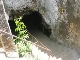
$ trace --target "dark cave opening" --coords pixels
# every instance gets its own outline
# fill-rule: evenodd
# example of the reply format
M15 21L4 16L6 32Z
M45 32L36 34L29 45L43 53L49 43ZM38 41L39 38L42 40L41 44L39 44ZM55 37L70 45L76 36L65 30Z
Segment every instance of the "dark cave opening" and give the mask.
M28 31L35 29L38 29L39 30L47 36L49 37L51 33L51 30L46 28L42 23L43 19L41 14L37 11L35 11L29 14L24 14L22 18L22 20L26 26ZM9 20L9 24L11 29L12 34L17 35L17 33L15 33L15 30L16 26L14 22L14 20Z
M23 15L23 16L22 20L27 27L28 30L33 28L37 28L37 30L40 26L42 22L42 17L40 13L35 11L36 12L31 12L33 13L26 15L28 14Z

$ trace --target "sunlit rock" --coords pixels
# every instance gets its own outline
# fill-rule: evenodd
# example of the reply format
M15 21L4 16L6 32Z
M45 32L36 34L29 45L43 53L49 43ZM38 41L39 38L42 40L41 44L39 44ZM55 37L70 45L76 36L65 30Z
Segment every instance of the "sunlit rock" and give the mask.
M57 60L56 57L51 58L54 60Z
M56 59L59 60L63 60L60 58Z

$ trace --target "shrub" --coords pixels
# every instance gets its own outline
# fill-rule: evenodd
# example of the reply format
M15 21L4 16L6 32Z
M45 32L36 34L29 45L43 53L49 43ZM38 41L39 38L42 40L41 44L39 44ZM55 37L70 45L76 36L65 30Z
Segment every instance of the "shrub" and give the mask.
M26 27L22 21L22 17L18 17L20 18L15 18L14 21L16 25L15 32L19 34L17 36L22 39L28 40L29 38L29 34L27 32ZM17 38L14 38L14 40L16 47L17 47L19 56L22 57L28 52L30 52L30 44L21 40Z

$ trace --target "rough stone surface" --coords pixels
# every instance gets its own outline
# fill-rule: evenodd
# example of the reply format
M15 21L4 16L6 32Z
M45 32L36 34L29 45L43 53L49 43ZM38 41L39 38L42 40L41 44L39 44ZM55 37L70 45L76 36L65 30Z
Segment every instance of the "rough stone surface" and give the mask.
M79 9L80 3L79 5L80 1L78 0L14 0L16 1L12 0L6 0L6 3L9 8L9 9L18 10L24 10L22 9L28 7L28 9L36 10L40 12L42 15L44 19L44 20L49 26L48 28L52 29L52 33L50 37L53 39L51 40L56 40L61 43L63 43L67 45L70 45L77 46L79 49L80 45L80 23L79 25L80 19L80 7Z
M4 11L6 11L2 0L0 0L0 9L1 7L0 12L0 29L3 31L10 33L10 30L8 22L8 16L6 12Z
M24 10L22 9L28 7L32 9L33 8L35 7L36 9L36 3L35 5L36 1L37 0L6 0L6 5L10 8L8 9L20 10Z
M0 37L1 38L0 41L1 41L1 43L4 50L5 50L5 53L7 57L16 57L16 56L12 56L12 54L15 52L17 53L16 49L15 48L13 41L12 41L12 36L10 35L11 34L10 27L9 27L8 19L9 19L8 15L7 15L6 11L7 9L5 9L6 6L5 6L4 0L0 0ZM17 57L18 57L18 54L17 54ZM10 56L8 56L9 54ZM12 52L13 52L13 53ZM11 54L11 55L10 54Z
M75 46L77 46L79 49L80 45L79 46L80 42L80 26L79 21L80 23L80 16L79 18L80 12L80 8L79 7L80 3L79 5L80 1L76 0L62 0L57 2L58 4L58 11L59 11L57 23L56 22L54 33L55 31L54 35L56 39L57 38L58 41L62 43L65 43L66 45L70 45L68 44Z

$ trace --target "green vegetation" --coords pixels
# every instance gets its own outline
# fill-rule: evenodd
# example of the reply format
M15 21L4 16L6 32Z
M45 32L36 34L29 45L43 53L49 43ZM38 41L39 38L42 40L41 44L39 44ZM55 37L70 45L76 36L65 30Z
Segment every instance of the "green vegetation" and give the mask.
M15 18L14 21L16 25L15 32L18 33L18 37L22 39L28 40L29 38L29 34L27 32L26 27L22 21L22 17L18 17L20 18ZM14 41L16 46L18 50L18 53L20 57L23 57L26 53L31 51L30 48L30 44L21 40L17 38L15 38Z

